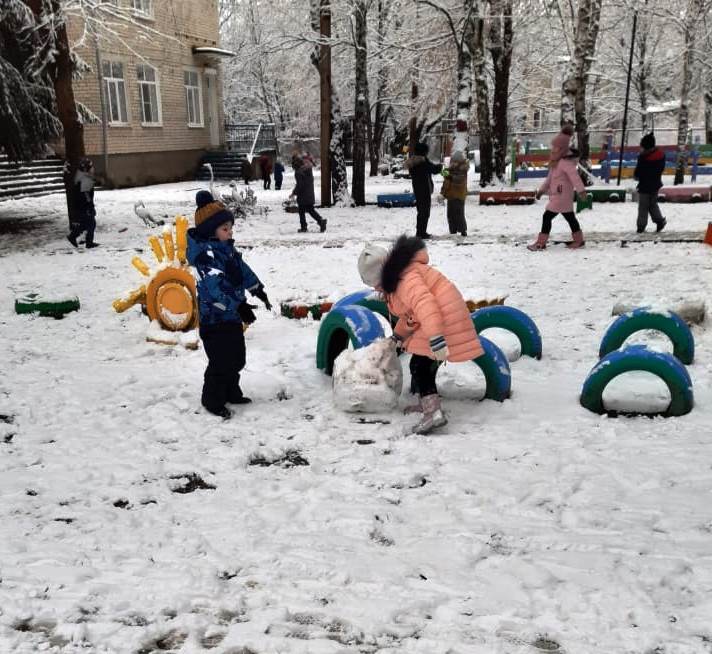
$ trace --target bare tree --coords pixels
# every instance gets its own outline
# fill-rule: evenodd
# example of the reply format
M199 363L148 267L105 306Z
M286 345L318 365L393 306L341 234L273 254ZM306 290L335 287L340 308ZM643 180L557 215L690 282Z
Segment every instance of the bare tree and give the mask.
M491 13L490 22L490 43L489 48L493 65L494 80L492 114L494 173L500 180L504 180L506 164L508 124L509 83L512 60L513 38L513 0L490 0Z
M588 80L588 74L595 56L596 46L599 31L602 0L579 0L575 19L574 40L568 68L562 87L561 120L562 124L569 121L575 124L581 162L587 162L589 157L589 136L586 106L586 87ZM562 15L562 22L566 30L566 25Z

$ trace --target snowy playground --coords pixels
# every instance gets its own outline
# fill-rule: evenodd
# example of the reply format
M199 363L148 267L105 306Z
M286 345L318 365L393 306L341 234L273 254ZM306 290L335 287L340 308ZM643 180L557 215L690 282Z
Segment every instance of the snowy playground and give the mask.
M511 397L502 402L485 399L485 376L475 364L447 364L437 378L450 424L428 436L411 435L403 412L343 413L333 403L332 379L315 365L319 320L279 316L279 302L333 302L363 288L355 262L367 240L384 245L415 226L415 208L323 208L329 231L297 234L298 218L282 209L293 184L289 176L282 192L253 187L261 210L235 223L235 243L264 283L275 310L257 309L257 321L246 331L247 363L241 386L255 400L226 423L199 407L205 352L147 342L148 319L137 306L117 315L111 302L141 282L131 258L152 261L148 238L162 229L146 227L133 212L137 202L171 226L177 214L192 219L199 182L96 192L98 249L73 249L67 241L66 205L63 195L0 203L0 337L4 373L0 379L0 512L0 652L213 652L221 654L523 654L528 652L699 654L712 652L712 486L709 451L712 416L712 332L708 322L691 326L696 355L688 368L695 407L682 417L609 416L588 411L578 403L584 381L599 359L599 348L615 305L667 307L712 301L712 248L701 242L712 214L710 203L660 205L669 223L663 233L635 234L636 203L597 203L579 215L587 247L573 252L560 243L534 254L524 247L538 231L545 200L524 206L481 206L473 195L467 201L468 237L448 236L444 205L432 202L430 260L471 300L500 297L535 320L543 340L543 358L519 357L519 342L505 331L484 332L511 360ZM608 411L663 412L672 400L665 383L648 373L632 372L613 380L602 397ZM77 296L82 306L62 319L15 314L14 300L30 291L54 298ZM410 181L382 177L367 180L367 198L410 190ZM657 332L642 331L629 340L672 354L673 343ZM565 221L554 220L553 241L569 238ZM401 407L408 403L407 364ZM539 180L529 179L520 186L534 190Z

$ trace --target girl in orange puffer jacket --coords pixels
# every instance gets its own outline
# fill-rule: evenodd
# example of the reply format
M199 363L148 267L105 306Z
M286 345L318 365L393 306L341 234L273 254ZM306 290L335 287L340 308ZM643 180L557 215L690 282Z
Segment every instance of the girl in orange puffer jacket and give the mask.
M438 365L443 361L458 362L470 361L482 355L483 351L472 322L470 313L460 292L449 279L430 265L424 242L419 238L402 235L389 252L378 246L367 246L361 254L358 263L359 272L364 283L384 293L389 311L399 317L392 336L411 354L410 370L420 397L420 408L424 415L414 431L423 434L447 423L441 404L435 381Z

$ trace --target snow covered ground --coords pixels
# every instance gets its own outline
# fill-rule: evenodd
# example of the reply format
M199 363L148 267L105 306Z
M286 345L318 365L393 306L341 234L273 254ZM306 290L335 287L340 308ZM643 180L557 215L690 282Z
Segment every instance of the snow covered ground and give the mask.
M678 419L606 418L580 408L578 396L616 302L711 300L712 249L700 243L628 242L635 225L635 205L597 205L580 215L588 247L575 253L559 244L542 253L529 253L521 244L537 233L543 206L480 208L473 197L466 204L471 236L439 238L429 245L432 261L472 299L501 292L536 320L544 337L544 359L513 361L513 396L508 402L478 402L484 382L474 365L446 366L441 385L451 423L435 436L405 436L411 418L396 412L362 416L340 412L332 404L331 380L314 367L318 322L289 320L261 309L247 336L248 360L242 386L255 402L224 423L198 407L205 353L146 343L147 320L136 308L117 316L110 302L140 281L129 261L139 248L149 261L148 230L132 212L137 198L158 218L192 213L198 182L97 193L99 249L75 250L68 244L62 196L0 203L0 348L0 530L0 652L214 652L224 654L521 654L529 652L680 654L712 652L712 475L710 471L712 408L712 330L694 326L697 354L691 373L697 405L690 415ZM292 181L282 192L255 190L271 211L237 224L237 240L273 300L337 298L361 287L355 261L365 240L384 242L414 227L414 209L324 209L329 231L297 234L297 217L280 209ZM14 314L13 299L25 290L81 297L81 310L58 320ZM664 406L668 389L640 375L616 380L608 392L609 407ZM712 204L665 206L668 238L704 234ZM367 195L409 189L409 180L370 179ZM434 205L429 231L447 233L444 206ZM642 333L635 340L671 350L666 340ZM562 220L554 234L566 235Z

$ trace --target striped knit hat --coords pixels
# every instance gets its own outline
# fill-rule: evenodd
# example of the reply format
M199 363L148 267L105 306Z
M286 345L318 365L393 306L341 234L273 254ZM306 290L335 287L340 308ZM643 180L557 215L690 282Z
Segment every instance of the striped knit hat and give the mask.
M197 207L194 217L196 233L202 237L207 239L213 237L217 228L224 223L228 222L235 223L234 215L227 209L223 203L215 200L209 191L201 190L196 195L196 203Z

